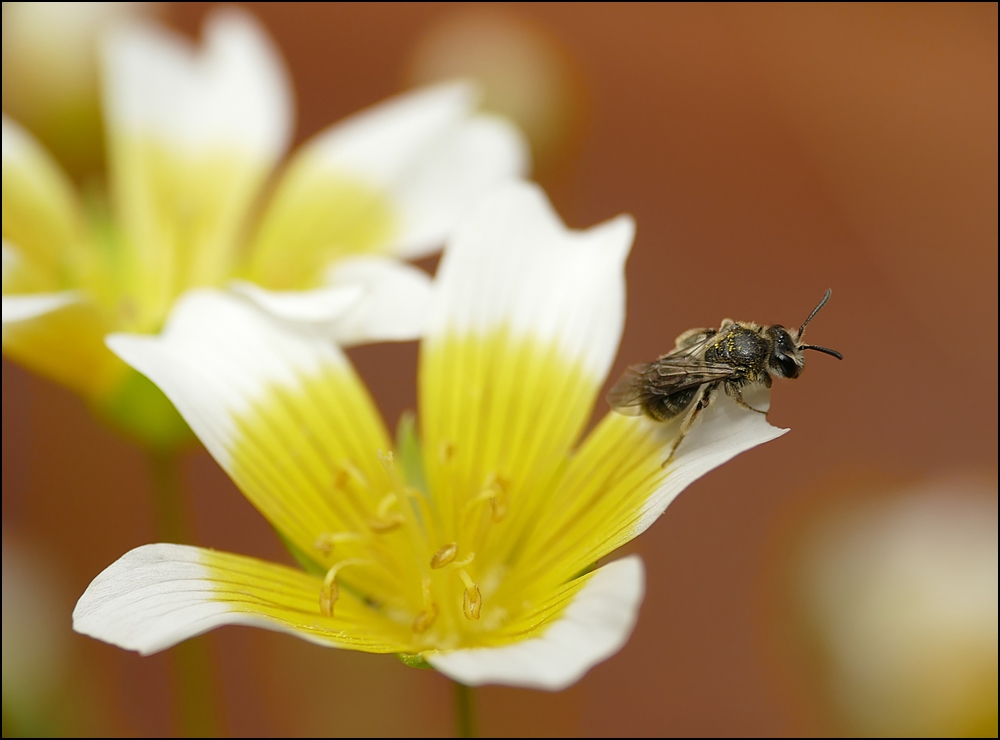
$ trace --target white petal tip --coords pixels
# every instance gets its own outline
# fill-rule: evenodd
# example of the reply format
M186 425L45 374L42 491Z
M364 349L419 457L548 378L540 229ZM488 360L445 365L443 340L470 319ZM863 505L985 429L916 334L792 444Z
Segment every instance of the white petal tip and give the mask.
M211 600L212 587L207 572L200 562L200 551L196 548L178 545L156 544L137 548L127 553L97 576L80 598L73 612L73 629L77 632L144 655L153 654L218 625L220 618L226 611L226 605Z

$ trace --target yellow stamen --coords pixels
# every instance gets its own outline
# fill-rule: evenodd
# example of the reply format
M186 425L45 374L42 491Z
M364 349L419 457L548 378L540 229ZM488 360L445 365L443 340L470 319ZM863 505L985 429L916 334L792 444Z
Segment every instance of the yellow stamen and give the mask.
M458 545L454 541L441 547L432 557L430 561L430 567L433 569L439 569L454 561L458 551Z
M391 508L397 503L398 499L395 492L389 492L381 500L377 508L377 514L378 518L385 518Z
M377 534L383 534L394 531L402 526L405 522L404 518L399 514L395 513L386 518L380 519L369 519L368 524L369 528Z
M466 514L482 503L489 502L491 513L491 521L495 523L500 522L506 516L508 509L506 490L509 486L509 481L498 473L492 472L486 478L482 490L465 504L464 510Z
M355 465L348 460L344 460L337 464L333 464L333 473L332 486L337 495L331 503L347 518L353 521L359 529L370 516L367 498L369 490L368 483L365 477ZM343 502L349 503L349 507L343 509Z
M369 489L370 487L368 480L357 466L349 460L345 459L340 462L340 470L347 474L353 481L363 488Z
M466 618L470 620L479 620L482 604L482 597L478 585L464 569L459 569L458 574L466 587L463 596L463 612Z
M339 588L335 581L328 584L324 583L320 593L320 611L323 616L334 617L334 606L339 597Z
M395 492L389 492L382 499L377 508L376 516L368 520L368 526L375 532L379 534L390 532L396 530L405 523L404 517L400 514L389 510L398 502L398 498Z
M418 614L413 623L412 628L415 633L421 634L427 631L433 624L439 613L438 605L434 603L431 591L431 583L430 579L426 578L422 580L422 589L423 593L424 607Z
M493 523L500 522L506 516L507 510L507 500L505 492L503 488L498 488L494 496L490 497L491 515Z
M426 532L419 519L415 510L409 499L408 490L404 483L402 476L394 461L394 457L391 451L384 453L380 451L377 456L388 476L393 489L392 494L395 502L399 504L400 514L406 525L406 530L410 536L416 551L427 551L427 543L422 535ZM383 506L389 497L388 493L382 504Z
M427 631L433 624L436 620L438 615L438 609L437 605L432 603L429 607L424 609L418 614L413 623L412 628L415 633L421 634Z
M320 592L319 606L321 614L328 617L333 617L335 604L339 597L339 587L336 582L336 577L339 571L349 565L366 564L369 562L361 559L348 559L336 564L328 570L324 578L323 585Z
M317 536L313 547L320 552L323 556L329 556L334 549L335 545L344 543L344 542L365 540L365 536L351 532L329 533L325 532Z

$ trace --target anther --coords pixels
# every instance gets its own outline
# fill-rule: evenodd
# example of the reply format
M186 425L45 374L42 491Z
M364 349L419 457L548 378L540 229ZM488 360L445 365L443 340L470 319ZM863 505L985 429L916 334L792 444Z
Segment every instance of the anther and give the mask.
M504 487L498 482L495 488L495 494L490 498L491 514L491 518L494 523L499 522L506 516L507 510L507 499Z
M345 489L350 481L350 474L342 467L338 467L335 472L332 484L335 489L342 491Z
M352 480L361 487L366 489L370 488L369 482L360 469L349 460L344 460L340 463L339 472L347 475L348 479Z
M463 607L463 611L466 618L472 620L479 620L482 604L482 598L477 584L473 584L472 588L466 588L464 592Z
M330 533L324 532L317 536L313 546L318 551L325 557L330 555L337 544L352 541L363 540L363 536L352 532Z
M395 492L390 492L382 498L377 509L376 516L368 521L369 527L375 532L379 534L390 532L402 526L405 522L404 516L396 512L390 512L390 509L397 503L398 499ZM390 466L392 457L390 452L387 459Z
M477 583L473 580L465 570L461 569L457 572L466 587L463 596L463 612L465 617L470 620L479 620L482 604L482 598L480 590Z
M433 569L439 569L444 567L455 560L458 550L458 545L454 541L441 547L432 557L430 561L430 567Z
M334 606L339 597L339 588L336 581L332 581L328 584L324 583L320 593L320 611L323 616L334 617Z
M438 615L438 606L432 602L429 606L421 611L414 620L412 627L414 633L421 634L427 631L433 624L436 620Z
M506 478L495 472L491 472L487 476L480 492L466 503L465 511L469 512L482 503L488 502L491 510L491 520L495 523L499 522L507 515L508 505L506 491L510 484Z
M384 518L374 519L369 519L367 523L370 529L377 534L383 534L394 531L402 526L405 522L404 518L399 514L393 514Z
M361 559L348 559L336 564L328 570L324 578L323 585L320 592L319 604L321 615L329 617L333 617L335 604L339 598L339 587L336 581L336 576L340 570L349 565L364 564L369 562Z
M413 623L412 628L415 633L421 634L427 631L433 624L439 613L438 605L433 601L433 597L431 591L431 581L428 577L422 580L422 590L424 607L418 614Z

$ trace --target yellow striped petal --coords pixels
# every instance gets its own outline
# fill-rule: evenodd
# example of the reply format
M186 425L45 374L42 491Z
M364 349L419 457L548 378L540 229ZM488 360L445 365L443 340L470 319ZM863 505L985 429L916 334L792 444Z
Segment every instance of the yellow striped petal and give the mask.
M618 346L624 318L624 262L633 237L633 223L626 216L586 231L572 232L564 227L539 189L524 183L504 187L478 206L450 241L440 267L420 357L420 407L427 477L453 534L462 528L473 502L495 491L511 512L500 528L515 538L531 518L584 427ZM499 549L505 553L517 545L513 538Z
M192 49L184 39L151 26L129 25L111 35L104 58L105 110L108 127L112 193L121 230L133 255L129 280L143 302L149 325L138 324L144 330L155 330L174 296L191 286L221 284L233 266L241 230L262 183L286 147L290 135L291 107L289 88L280 59L262 29L245 13L229 9L212 14L206 23L203 49Z
M310 156L308 146L296 154L269 202L252 246L248 275L253 282L278 290L312 289L321 283L324 268L332 261L353 254L378 251L396 229L395 214L387 193L350 172L336 172Z
M319 596L323 579L288 567L241 556L182 545L156 544L133 549L101 573L81 596L72 616L75 631L145 655L158 652L183 640L227 624L254 626L295 635L318 644L376 653L399 652L409 647L403 630L346 590L341 594L334 617L320 614Z
M366 528L366 516L359 512L359 502L344 496L361 495L366 509L375 512L380 499L371 500L367 483L380 485L379 498L391 489L377 453L391 451L391 443L374 404L343 354L325 338L291 334L249 303L217 291L199 290L180 298L161 336L113 335L107 343L122 358L157 384L252 503L298 548L321 562L329 560L316 544L321 535L340 532L349 527Z
M498 183L527 171L527 148L520 134L510 125L490 117L472 115L476 95L468 85L450 84L400 95L353 116L321 134L297 152L279 182L253 243L248 278L266 287L282 290L316 287L326 266L344 256L363 253L380 253L408 257L417 256L439 248L450 229L476 199Z
M30 290L59 290L73 286L74 261L78 258L83 234L82 213L71 183L56 163L26 130L4 116L2 122L2 231L4 240L16 246L24 263L29 266L36 278Z
M517 582L509 586L530 591L549 588L603 558L647 529L691 482L745 450L785 434L788 430L771 426L764 415L746 411L721 393L681 443L669 465L664 466L679 428L680 418L668 423L610 413L599 423L567 466L564 474L539 509L523 551L518 554ZM767 391L750 396L756 408L767 409Z
M64 292L57 294L28 294L21 296L4 296L3 353L9 358L54 381L72 389L90 400L96 400L109 393L129 369L104 346L104 338L110 327L103 312L94 304L76 292ZM48 298L56 302L33 317L14 322L9 321L8 309L16 310L15 302L44 300Z

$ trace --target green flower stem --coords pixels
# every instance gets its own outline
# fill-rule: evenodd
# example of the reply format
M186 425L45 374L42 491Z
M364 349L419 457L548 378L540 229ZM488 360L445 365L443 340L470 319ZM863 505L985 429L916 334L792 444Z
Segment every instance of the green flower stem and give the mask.
M454 681L455 691L456 736L462 738L472 738L477 736L475 722L473 688Z
M174 705L173 710L175 733L183 737L214 737L220 735L220 725L215 703L215 669L205 635L181 643L169 651L173 686ZM180 473L181 459L178 452L150 451L149 456L153 482L155 516L158 542L191 544L190 530L183 486Z

